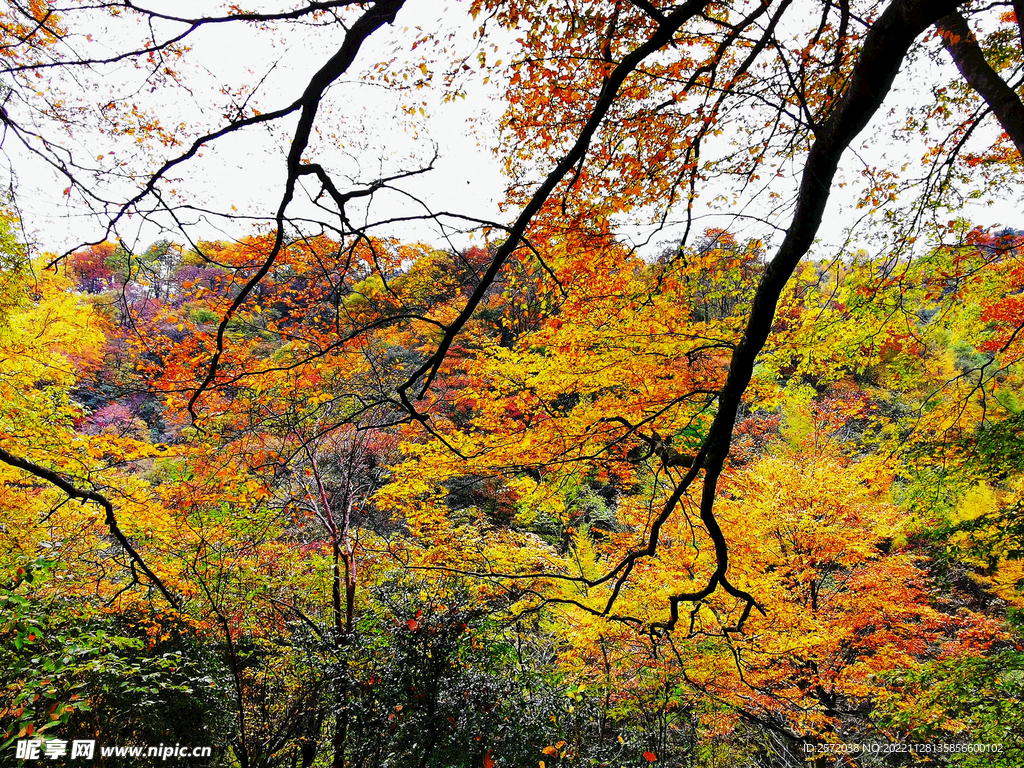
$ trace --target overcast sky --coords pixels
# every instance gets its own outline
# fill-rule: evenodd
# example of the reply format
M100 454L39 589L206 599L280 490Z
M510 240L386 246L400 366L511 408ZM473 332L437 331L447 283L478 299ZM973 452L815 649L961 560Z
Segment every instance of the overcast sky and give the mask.
M402 93L359 79L370 64L395 59L394 72L404 67L417 76L420 61L434 71L435 50L429 42L410 54L410 41L429 32L463 56L473 55L476 24L467 16L467 2L409 0L392 26L369 38L349 76L331 88L321 108L313 155L353 184L424 165L438 148L434 170L398 184L436 210L453 211L488 219L508 220L497 210L506 184L493 149L501 143L497 128L503 109L500 74L494 72L485 86L482 73L471 73L462 83L468 98L444 103L445 90L437 76L429 87ZM178 91L140 93L140 101L167 98L160 111L192 125L216 125L225 97L219 89L264 81L253 101L264 112L291 102L312 75L341 43L337 29L321 31L304 26L273 38L242 25L220 25L201 30L189 39L192 47L183 70L193 95ZM295 120L287 119L273 133L261 128L214 143L180 172L180 189L188 189L197 203L222 212L267 217L280 198L288 141ZM102 230L64 190L68 184L8 141L5 148L18 170L18 197L29 229L41 248L58 252L102 235ZM851 185L836 190L819 237L833 247L841 241L846 226L864 212L854 208L851 193L864 168L875 163L919 173L923 147L890 145L881 126L889 117L884 108L864 133L861 148L845 157L840 175ZM963 213L981 225L1020 225L1020 187L1001 190L966 204ZM728 219L737 212L762 217L767 207L760 202L715 211L708 207L714 194L704 193L697 206L698 230L731 222L742 234L770 239L773 227L751 219ZM142 168L157 161L129 143L119 144L84 133L76 136L78 156L105 156L110 149L130 167ZM230 238L247 235L251 225L193 215L192 237L207 239ZM914 79L900 78L889 105L924 103L932 96L920 61ZM423 207L400 194L375 196L371 219L423 213ZM124 94L139 77L134 67L105 69L97 87ZM142 246L161 236L180 239L135 219L118 230L127 241ZM408 224L377 231L410 240L443 241L434 227ZM149 7L179 14L212 12L210 2L151 2ZM802 168L796 162L770 181L776 191L795 189ZM122 31L97 28L88 44L112 52ZM651 238L651 228L622 225L621 234L640 244ZM653 252L679 229L671 227L650 239L646 252ZM406 115L401 107L426 102L426 117ZM951 65L935 66L931 76L947 82L953 73ZM789 210L784 208L770 218L779 231L787 225ZM508 52L488 52L490 61L510 58ZM300 195L290 212L298 214L304 211ZM102 97L91 90L85 97L95 103ZM318 188L306 178L305 188L314 194ZM176 26L168 23L161 31L174 32Z
M402 93L359 80L368 65L402 56L409 68L431 57L431 46L425 45L409 60L409 43L422 32L460 31L453 44L467 56L475 49L472 33L476 26L466 13L466 4L454 1L442 3L408 2L393 26L369 38L348 75L330 89L317 117L321 134L313 139L314 152L344 181L370 182L382 175L424 167L438 149L433 170L398 184L436 210L458 211L484 218L496 219L505 184L494 149L498 142L497 127L503 108L498 77L483 85L484 74L472 73L464 82L470 96L444 103L445 89L436 76L428 87ZM195 99L177 91L160 112L192 124L220 117L215 105L226 101L219 89L266 79L253 101L263 112L292 102L310 77L335 51L341 42L337 28L326 32L305 27L271 39L242 25L220 25L199 31L188 39L192 47L183 70ZM178 173L183 182L172 186L189 191L198 203L226 213L265 215L276 208L284 175L286 144L296 122L287 118L271 133L261 127L214 142ZM18 199L30 232L42 249L59 251L103 234L74 196L63 195L68 182L9 140L4 147L16 169ZM134 147L80 132L70 143L77 157L100 157L112 149L120 159L134 160L140 168L157 161ZM422 206L397 194L376 195L370 215L374 219L425 213ZM209 239L246 235L249 225L196 217L195 236ZM138 74L134 68L105 68L101 82L113 92L128 93L134 89ZM441 240L432 226L396 224L386 232L407 239ZM162 235L156 226L144 226L136 219L120 229L121 236L144 244ZM179 14L211 12L210 3L150 3L150 7ZM116 28L92 30L93 43L111 53ZM423 102L426 115L407 116L401 108ZM90 89L85 98L98 103L104 96ZM301 194L290 211L303 213ZM307 179L302 184L314 195L318 187ZM141 93L142 104L161 95Z

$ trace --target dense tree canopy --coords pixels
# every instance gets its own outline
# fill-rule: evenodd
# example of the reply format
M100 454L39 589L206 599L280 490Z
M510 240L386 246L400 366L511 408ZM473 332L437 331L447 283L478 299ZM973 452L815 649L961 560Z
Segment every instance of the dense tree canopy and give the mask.
M401 28L413 2L331 0L255 8L36 0L9 3L0 16L3 139L12 184L0 234L0 506L4 753L34 734L137 744L205 739L225 766L462 766L840 764L840 746L999 744L999 752L933 752L926 759L970 765L1017 765L1021 758L1023 495L1021 424L1024 286L1019 223L979 227L970 202L1019 198L1024 139L1022 4L918 0L483 2L450 5L438 28ZM392 132L417 137L441 102L483 93L483 79L500 83L506 109L494 145L509 184L500 213L440 206L417 183L446 184L440 148L413 137L392 152L357 115L390 104ZM60 205L91 220L86 241L52 254L23 204L28 175L59 178ZM239 147L248 150L245 200L209 184ZM226 81L207 56L229 45L248 74ZM433 243L395 235L412 220L433 226ZM906 764L919 756L874 752L859 764Z

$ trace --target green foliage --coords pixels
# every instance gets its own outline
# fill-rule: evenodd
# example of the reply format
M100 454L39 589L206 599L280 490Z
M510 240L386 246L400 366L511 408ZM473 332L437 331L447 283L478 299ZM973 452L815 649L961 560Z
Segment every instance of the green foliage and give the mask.
M44 574L48 564L45 559L17 568L12 579L0 586L0 669L4 670L0 684L0 711L4 713L5 729L0 751L6 750L18 737L42 733L67 723L75 712L89 711L89 705L82 691L86 684L80 681L84 674L104 667L105 661L118 665L117 651L124 645L124 638L108 638L99 631L62 633L52 620L41 612L38 605L31 599L30 588L33 582Z
M379 322L390 312L428 312L445 319L471 280L450 254L432 251L404 261L387 282L375 271L318 293L295 253L265 286L229 322L223 384L205 393L201 422L191 423L182 408L205 364L230 286L170 243L158 243L130 261L138 284L125 289L105 347L54 391L42 353L40 379L20 392L47 395L56 438L83 432L76 403L116 421L143 414L159 449L106 480L127 533L182 598L183 614L163 615L143 607L116 557L101 588L52 576L44 560L2 589L1 706L15 717L6 742L22 733L96 736L121 745L178 742L220 745L230 761L269 768L348 766L454 768L599 768L799 764L804 738L998 740L1019 727L1020 653L987 650L1019 630L1020 481L1024 471L1018 369L1009 363L996 379L974 384L990 357L981 310L939 311L922 278L898 298L878 287L879 264L808 265L779 310L780 343L758 359L757 396L744 403L717 502L731 543L735 581L765 600L767 617L751 616L752 633L719 634L736 609L716 594L681 612L672 656L662 635L561 608L583 600L600 610L599 590L504 575L464 580L441 572L534 571L594 578L626 547L643 546L673 478L685 473L714 421L714 401L681 406L678 391L717 387L761 269L757 246L707 245L693 267L625 263L592 304L663 281L672 287L640 308L575 308L549 300L538 268L522 263L488 299L487 319L439 377L449 390L430 403L432 428L463 450L459 460L402 425L354 427L380 404L381 381L418 358L438 326L380 322L381 336L336 347L338 323ZM661 528L658 556L639 560L615 610L655 617L669 590L692 588L713 548L702 532L697 498L690 493L682 515ZM352 604L334 603L332 543L351 544ZM4 488L56 520L62 509L12 470ZM757 515L743 489L744 471L774 466ZM835 607L835 621L810 621L807 605L785 599L806 593ZM832 455L835 472L809 479L801 455ZM121 448L104 433L91 443L98 462L115 463ZM909 298L923 305L895 328L887 306ZM259 243L249 253L221 244L213 254L227 263L248 264ZM380 485L411 488L410 502L373 496ZM402 478L402 453L427 471ZM131 482L151 508L118 494ZM892 577L881 567L890 557L909 564ZM838 494L860 466L851 503ZM411 533L420 502L430 525ZM108 243L114 262L127 270L128 255ZM951 627L977 629L977 645ZM846 674L843 689L817 683ZM161 380L173 363L184 377ZM54 291L81 300L80 287ZM678 343L695 331L697 349ZM921 552L932 561L909 567Z
M990 656L930 661L917 669L891 676L872 716L881 727L895 731L914 743L937 743L1001 745L1001 751L994 753L955 753L948 756L948 764L973 768L1014 768L1024 763L1024 652L1005 649Z
M0 587L0 706L5 728L0 750L5 753L16 739L35 735L95 739L123 746L168 743L218 743L225 725L218 714L220 691L216 689L216 672L188 629L173 618L149 616L135 612L107 613L52 596L51 562L42 558L18 567L13 576Z
M205 324L216 323L221 320L221 316L215 312L205 307L200 306L193 309L190 313L190 317L196 324Z
M0 206L0 325L4 322L8 311L19 303L25 296L25 277L29 266L25 247L18 238L14 230L15 218L9 211Z
M349 764L388 768L418 764L435 768L478 768L488 756L497 768L535 768L542 759L549 766L647 766L642 756L658 724L638 722L631 707L609 707L609 691L579 683L556 668L528 634L529 626L501 625L489 617L493 610L470 600L464 586L451 579L432 582L397 575L396 581L372 587L368 608L330 664L324 706L331 715L335 732L342 718L345 724ZM654 698L662 698L663 691L653 691Z

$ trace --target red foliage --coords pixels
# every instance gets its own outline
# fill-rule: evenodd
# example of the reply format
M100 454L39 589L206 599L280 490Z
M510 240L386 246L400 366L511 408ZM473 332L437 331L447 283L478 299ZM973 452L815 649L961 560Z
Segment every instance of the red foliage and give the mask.
M70 266L75 277L76 287L80 290L96 293L113 288L113 270L108 264L108 260L116 250L116 244L105 242L73 254L70 258Z

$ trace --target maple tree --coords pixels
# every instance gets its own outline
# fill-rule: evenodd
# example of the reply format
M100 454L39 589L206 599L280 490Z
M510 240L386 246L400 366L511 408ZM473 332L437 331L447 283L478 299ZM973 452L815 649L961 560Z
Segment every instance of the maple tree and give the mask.
M206 651L214 658L208 704L232 765L601 765L732 760L802 762L801 747L911 735L994 734L1014 723L1015 679L994 679L999 658L1016 665L1020 624L1020 232L979 229L959 214L961 198L1016 186L1021 162L1021 6L926 0L794 2L471 2L463 28L409 32L407 59L366 61L406 11L402 0L310 2L282 9L211 8L192 18L129 2L32 2L2 12L4 150L49 163L69 199L98 217L99 237L62 255L29 258L5 215L0 314L0 501L7 540L4 636L49 635L43 652L56 680L123 660L122 679L153 673L168 698L194 688L175 671ZM502 222L466 211L432 210L408 186L439 158L384 162L374 177L350 171L331 146L354 140L334 120L345 79L397 93L411 125L434 79L457 95L477 69L507 83L500 155L510 182ZM220 86L212 111L201 101L209 83L192 68L204 34L234 28L258 40L331 41L311 75L276 93L261 80ZM280 184L269 204L204 198L186 176L253 127L274 136ZM82 728L87 705L121 706L97 684L48 713L25 705L44 688L17 650L5 711L18 717L7 742L43 729ZM828 260L815 247L834 189L850 185L876 240L857 253L858 225ZM922 172L868 163L854 183L847 162L869 126L923 157ZM387 229L411 218L479 234L477 247L402 242ZM924 108L901 108L893 87L926 75L940 54L956 67ZM643 256L620 235L631 224L669 242L659 257ZM170 236L142 249L126 228L141 218ZM409 213L371 217L374 202L387 194L410 201ZM234 240L207 241L208 221L245 227ZM41 549L55 549L38 584L22 577ZM697 224L707 198L716 197L725 227ZM952 693L942 705L914 700L931 680ZM80 665L57 661L61 642L81 648ZM160 731L140 720L132 738Z
M780 249L761 279L751 321L733 356L732 381L719 398L717 423L706 440L712 466L724 461L733 419L757 351L763 346L775 298L816 234L839 158L881 104L916 37L935 23L968 82L988 101L1012 134L1014 95L1004 86L996 100L991 89L1003 81L993 69L976 66L984 51L965 30L958 3L924 5L900 2L851 16L849 5L827 6L795 72L775 33L792 4L760 5L747 12L695 1L664 12L649 4L614 5L585 15L570 7L547 16L524 7L476 4L473 13L492 13L498 23L528 25L523 59L512 67L508 128L520 149L508 155L514 180L525 157L524 173L537 162L555 165L534 191L515 183L512 200L524 207L455 316L440 322L445 329L432 353L393 389L409 419L428 420L408 396L422 397L458 336L527 230L564 230L556 215L598 225L612 215L654 204L663 220L684 186L691 204L699 181L715 166L701 166L700 149L728 118L731 98L747 99L747 80L771 83L775 70L790 79L770 125L777 140L807 146L809 152L794 216ZM354 197L369 195L406 174L383 178L362 189L343 193L322 163L303 159L326 87L350 67L364 41L394 18L403 4L377 2L360 16L333 57L315 74L301 96L283 109L257 110L247 99L230 120L186 143L184 128L171 129L132 104L133 120L108 126L107 132L187 148L168 157L108 219L108 234L130 212L145 214L168 206L161 187L171 170L193 159L202 146L251 126L295 114L300 118L287 147L286 180L263 256L236 274L241 285L223 308L206 375L201 379L189 411L202 391L216 385L229 323L272 269L284 246L288 212L300 178L313 177L338 210L332 231L361 243L366 229L353 229L344 209ZM264 24L271 26L325 18L348 3L325 3L273 14L230 9L226 15L195 18L175 17L131 4L82 7L81 14L110 13L177 26L180 34L155 35L113 57L84 61L94 67L139 57L161 62L147 76L153 83L175 88L182 76L173 61L186 55L182 41L206 24ZM39 4L18 10L38 26L24 34L8 73L20 83L42 68L74 67L84 62L55 53L53 42L72 28L75 5L61 11ZM653 63L656 51L703 35L708 42L707 57ZM595 172L624 140L632 151L622 156L634 164L612 174ZM764 154L731 170L752 180L768 155ZM710 587L729 588L724 542L719 544L722 567ZM93 195L92 188L61 162L73 190ZM532 71L531 45L544 50L545 78ZM707 466L703 480L712 503L716 468ZM575 133L555 137L546 126L575 126ZM740 56L738 45L756 31L749 53ZM51 117L61 119L67 106L57 103L48 110ZM561 22L574 31L570 36L551 35ZM664 107L693 102L693 109L682 112ZM29 149L36 148L27 132L16 133ZM717 536L712 514L707 508L705 524ZM573 67L572 86L563 74L559 67ZM799 117L791 121L787 108L796 103ZM7 121L14 130L20 125L7 109ZM719 93L713 84L720 80L730 85ZM652 112L648 104L660 99L661 108ZM859 20L879 14L869 27ZM679 174L669 168L682 156ZM641 166L648 181L636 183ZM630 126L644 122L640 134Z

